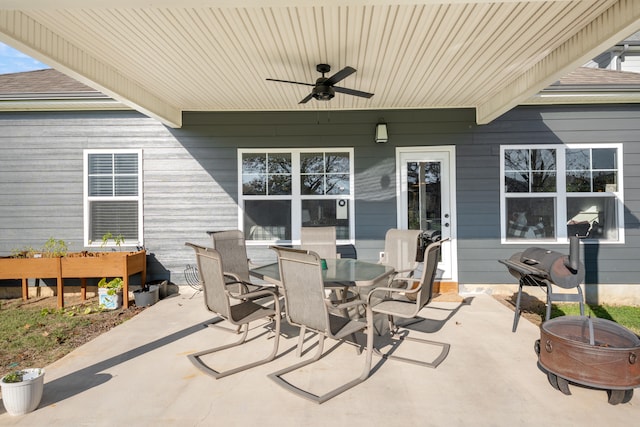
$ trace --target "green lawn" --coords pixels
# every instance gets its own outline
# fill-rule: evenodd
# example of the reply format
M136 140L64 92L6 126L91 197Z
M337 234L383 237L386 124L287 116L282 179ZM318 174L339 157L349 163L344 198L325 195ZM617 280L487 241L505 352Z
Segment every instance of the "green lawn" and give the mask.
M630 306L600 305L585 305L585 315L600 318L611 320L627 328L640 336L640 307ZM567 303L563 304L552 304L552 318L565 315L580 315L579 308L579 304L575 303Z

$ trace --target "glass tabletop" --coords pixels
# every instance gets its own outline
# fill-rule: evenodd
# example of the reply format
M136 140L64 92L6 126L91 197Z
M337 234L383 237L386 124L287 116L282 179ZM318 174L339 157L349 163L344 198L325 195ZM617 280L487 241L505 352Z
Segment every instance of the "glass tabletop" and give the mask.
M337 285L338 286L372 286L382 279L389 276L394 272L393 268L385 265L353 259L326 259L327 269L322 271L325 286ZM250 270L251 275L260 279L273 283L279 283L280 279L278 265L277 263L273 263Z

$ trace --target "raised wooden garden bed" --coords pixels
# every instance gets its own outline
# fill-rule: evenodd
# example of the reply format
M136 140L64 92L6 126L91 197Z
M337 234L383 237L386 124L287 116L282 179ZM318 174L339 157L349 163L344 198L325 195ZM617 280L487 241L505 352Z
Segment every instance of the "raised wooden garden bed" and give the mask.
M55 278L57 283L57 301L60 308L64 307L64 278L81 278L81 296L84 301L86 297L86 278L123 277L123 307L128 308L129 276L141 273L141 284L146 282L146 250L134 252L90 252L70 253L63 257L41 258L0 258L0 279L22 279L22 296L24 300L28 299L27 278Z

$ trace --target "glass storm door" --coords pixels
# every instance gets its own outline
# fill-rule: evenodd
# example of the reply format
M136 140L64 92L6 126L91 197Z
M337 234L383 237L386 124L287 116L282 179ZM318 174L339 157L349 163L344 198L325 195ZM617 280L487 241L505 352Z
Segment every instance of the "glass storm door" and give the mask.
M453 147L413 147L411 148L398 148L396 154L399 187L398 202L398 228L405 229L420 229L449 240L443 243L441 258L438 268L438 278L457 282L457 269L455 253L455 226L454 207L455 187L454 189L455 153Z

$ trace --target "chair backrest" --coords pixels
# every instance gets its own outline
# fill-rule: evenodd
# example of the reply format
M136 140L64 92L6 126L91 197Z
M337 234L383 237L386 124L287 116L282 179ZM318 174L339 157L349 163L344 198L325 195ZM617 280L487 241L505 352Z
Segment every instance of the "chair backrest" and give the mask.
M245 241L243 232L239 230L228 230L226 231L209 232L213 240L213 246L219 253L222 258L223 272L235 275L238 279L246 282L250 282L249 267Z
M317 332L329 333L329 316L325 301L324 285L319 255L305 250L277 247L271 247L277 253L282 288L285 298L285 312L289 323L298 326L304 326Z
M336 229L333 225L328 227L301 227L301 248L308 251L316 252L321 258L328 259L333 259L337 258L336 233Z
M200 278L203 287L205 304L208 310L218 314L225 319L232 320L231 316L230 303L229 298L226 293L226 287L222 264L222 260L219 252L214 249L193 246L195 250Z
M409 230L391 229L386 232L385 241L384 256L379 262L390 266L399 272L400 277L410 275L408 271L416 268L418 264L416 260L416 256L418 249L418 239L423 232L420 230Z
M420 282L420 288L416 295L416 303L419 310L430 301L433 295L433 286L437 272L437 268L438 264L442 241L438 241L428 245L425 251L423 270Z

